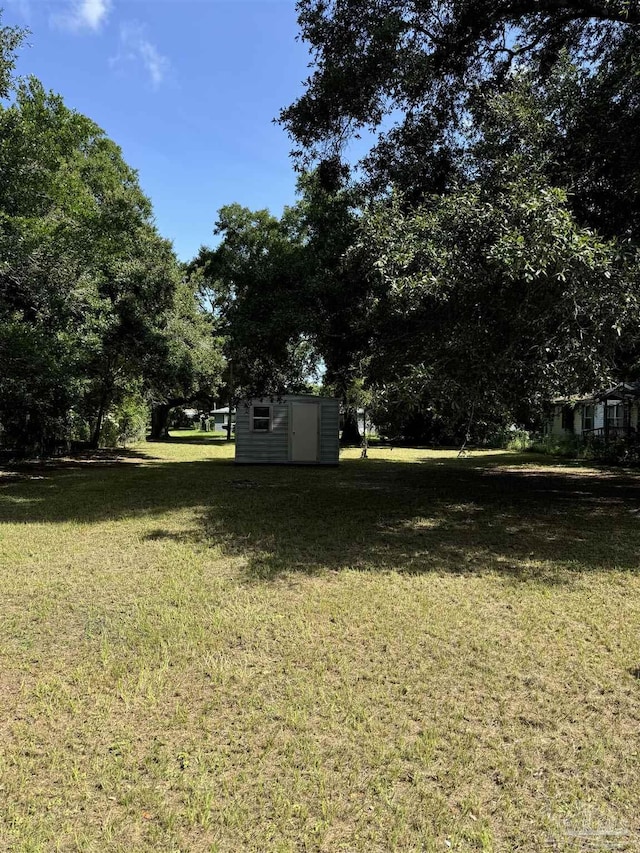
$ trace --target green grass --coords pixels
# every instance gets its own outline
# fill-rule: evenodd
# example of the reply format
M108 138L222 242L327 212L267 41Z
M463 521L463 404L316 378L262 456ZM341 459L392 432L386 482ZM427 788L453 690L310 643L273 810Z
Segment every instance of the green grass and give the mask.
M634 474L560 465L537 457L485 451L458 460L455 453L373 448L367 461L348 450L337 469L242 467L232 465L233 446L219 439L182 433L177 440L132 449L116 462L106 456L0 473L0 851L459 851L640 850L640 832L640 478Z

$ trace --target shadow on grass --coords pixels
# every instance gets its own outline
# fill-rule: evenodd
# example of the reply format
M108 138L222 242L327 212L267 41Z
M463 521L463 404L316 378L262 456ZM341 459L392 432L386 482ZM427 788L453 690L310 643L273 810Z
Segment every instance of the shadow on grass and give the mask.
M0 522L61 522L71 520L88 524L107 519L145 517L159 525L144 534L148 539L219 545L229 554L244 557L248 578L274 578L282 573L345 569L467 573L495 571L520 580L534 579L547 583L565 582L578 571L618 569L637 571L640 551L640 476L556 466L538 458L506 454L462 459L423 460L421 464L376 459L343 461L338 468L237 467L229 460L140 464L49 471L23 482L0 481ZM195 525L188 532L175 533L164 513L192 508Z
M81 469L87 467L119 466L124 462L138 463L142 462L157 461L158 457L151 455L147 450L124 448L103 448L99 449L79 451L66 455L45 458L25 459L10 459L0 467L0 477L15 474L22 474L26 475L37 472L71 469Z
M210 444L216 446L225 445L227 444L232 445L234 440L229 441L225 435L195 433L191 435L169 435L169 437L162 439L149 439L149 443L197 445L200 446Z

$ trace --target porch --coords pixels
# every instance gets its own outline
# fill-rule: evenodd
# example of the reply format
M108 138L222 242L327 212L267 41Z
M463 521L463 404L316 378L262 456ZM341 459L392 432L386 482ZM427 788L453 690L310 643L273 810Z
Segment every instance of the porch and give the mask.
M634 438L637 434L637 429L629 423L622 425L616 425L608 423L606 426L582 430L582 436L587 439L595 438L605 440L623 438Z

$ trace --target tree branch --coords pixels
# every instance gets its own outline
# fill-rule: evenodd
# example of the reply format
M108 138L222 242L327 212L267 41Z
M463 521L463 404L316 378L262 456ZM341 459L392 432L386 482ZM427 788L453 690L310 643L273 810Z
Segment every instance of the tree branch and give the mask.
M524 16L543 13L554 14L560 11L566 11L570 13L572 18L588 18L632 25L640 25L640 4L637 0L629 2L619 2L619 0L516 0L511 4L505 6L505 16Z

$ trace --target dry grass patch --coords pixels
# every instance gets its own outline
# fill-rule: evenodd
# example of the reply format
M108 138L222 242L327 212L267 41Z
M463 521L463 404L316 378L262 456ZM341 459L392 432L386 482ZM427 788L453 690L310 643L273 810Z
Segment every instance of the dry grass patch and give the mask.
M234 468L225 442L176 442L140 447L129 464L49 467L0 481L0 849L20 851L467 851L640 850L640 686L639 479L636 475L543 465L533 457L482 453L457 461L455 454L375 449L367 462L348 451L339 469Z

